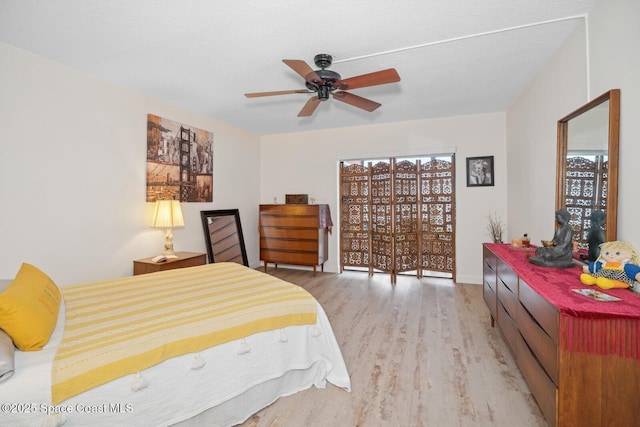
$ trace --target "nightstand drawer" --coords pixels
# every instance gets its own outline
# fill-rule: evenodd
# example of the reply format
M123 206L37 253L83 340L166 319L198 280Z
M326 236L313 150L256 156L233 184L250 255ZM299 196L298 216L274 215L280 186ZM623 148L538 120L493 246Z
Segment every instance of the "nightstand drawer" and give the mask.
M202 253L188 252L178 252L175 254L179 257L175 259L170 259L164 262L156 263L152 261L152 257L133 261L133 274L136 275L188 267L204 265L206 264L206 254Z

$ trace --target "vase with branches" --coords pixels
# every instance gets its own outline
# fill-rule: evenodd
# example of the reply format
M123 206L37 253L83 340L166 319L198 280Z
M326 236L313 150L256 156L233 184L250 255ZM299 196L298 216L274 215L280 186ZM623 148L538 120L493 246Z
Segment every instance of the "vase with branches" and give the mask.
M494 243L501 243L504 241L502 240L505 224L502 220L497 214L498 213L494 212L486 216L488 221L487 228L489 235L492 239Z

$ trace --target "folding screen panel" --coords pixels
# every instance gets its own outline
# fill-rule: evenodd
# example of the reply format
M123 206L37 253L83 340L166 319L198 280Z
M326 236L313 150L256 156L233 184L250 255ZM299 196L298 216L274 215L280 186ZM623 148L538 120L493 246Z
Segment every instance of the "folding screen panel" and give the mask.
M426 162L403 160L378 161L374 166L370 161L366 166L361 164L341 165L341 229L340 250L341 268L348 267L368 268L370 275L375 270L391 273L392 280L395 284L395 275L400 272L415 271L418 277L422 277L424 271L447 273L455 279L455 226L454 163L452 154L450 160L434 159Z
M369 222L370 228L369 228L371 239L371 267L386 272L393 272L394 269L392 253L393 254L392 232L393 228L392 219L392 204L393 200L391 164L384 162L379 162L371 167L370 189L371 189L370 199L371 213Z
M368 167L357 164L345 166L341 164L340 178L341 204L341 235L340 246L341 258L341 269L345 267L357 267L370 268L369 249L370 245L368 229L369 219L369 179L370 171Z
M581 247L587 248L587 234L591 225L590 219L592 210L599 210L606 211L607 189L607 172L608 163L602 155L577 155L573 156L569 155L566 162L566 208L571 214L570 224L574 234L577 238Z
M451 273L455 281L455 176L453 156L452 161L432 160L420 166L420 185L421 207L420 212L421 230L420 268L429 271Z
M395 272L401 272L418 270L419 230L419 223L420 219L418 215L420 200L418 196L419 178L418 170L420 162L414 163L406 160L398 163L393 159L394 171L393 175L394 199L394 236ZM421 276L420 271L417 276Z

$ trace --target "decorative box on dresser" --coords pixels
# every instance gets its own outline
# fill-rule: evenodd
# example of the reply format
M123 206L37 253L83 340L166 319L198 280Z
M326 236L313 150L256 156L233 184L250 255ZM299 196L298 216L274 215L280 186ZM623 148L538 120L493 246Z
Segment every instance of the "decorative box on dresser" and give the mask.
M491 325L497 324L549 426L640 426L638 407L640 396L640 296L627 289L607 290L608 294L618 297L623 301L609 302L595 301L572 290L588 288L579 281L581 267L561 269L531 265L526 258L528 251L501 244L483 244L483 295L491 316Z
M328 232L332 226L332 222L328 204L271 204L269 205L260 205L259 225L260 233L260 259L264 261L264 268L266 272L268 263L281 264L311 266L315 275L317 265L321 265L322 272L324 264L328 258Z

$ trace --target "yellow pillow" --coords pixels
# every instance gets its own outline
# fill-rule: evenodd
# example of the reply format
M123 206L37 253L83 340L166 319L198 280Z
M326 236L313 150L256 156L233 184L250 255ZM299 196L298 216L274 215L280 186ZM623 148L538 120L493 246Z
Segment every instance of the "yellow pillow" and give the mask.
M17 348L23 351L41 350L48 341L56 325L61 298L60 291L51 279L44 273L32 265L23 263L14 280L0 296L0 326L12 339Z

